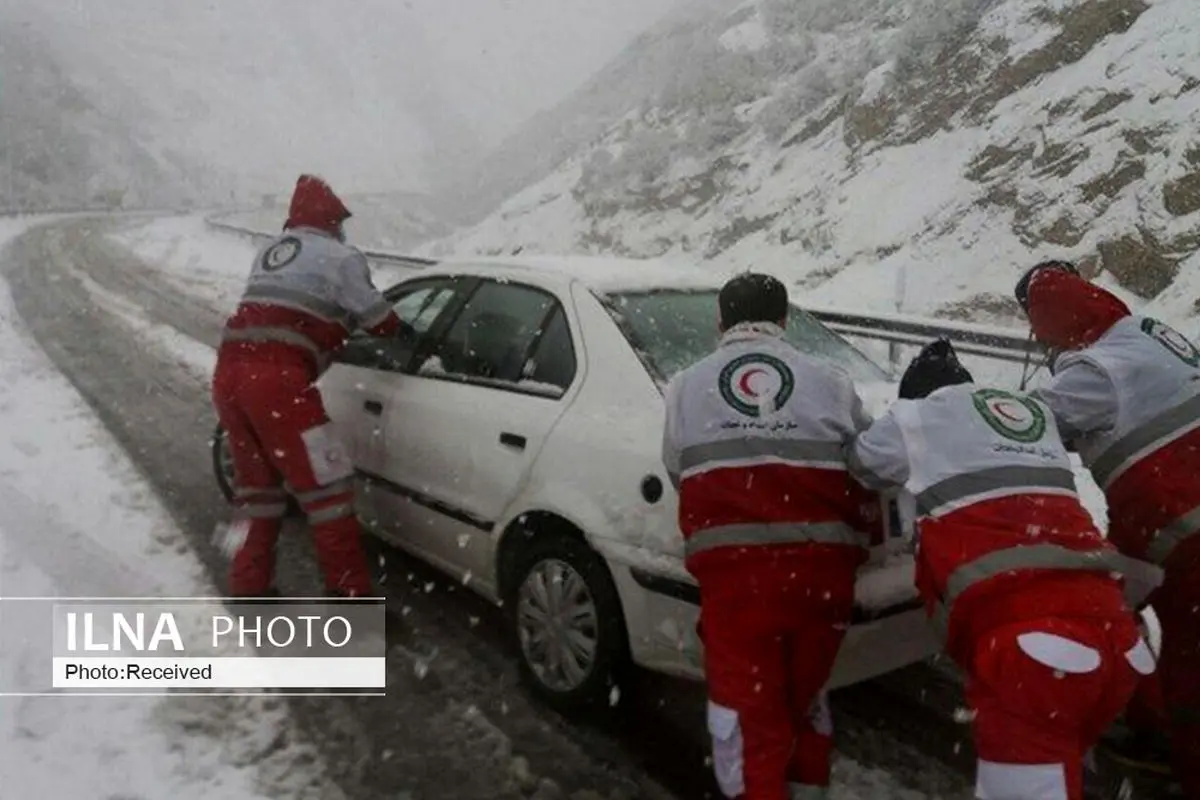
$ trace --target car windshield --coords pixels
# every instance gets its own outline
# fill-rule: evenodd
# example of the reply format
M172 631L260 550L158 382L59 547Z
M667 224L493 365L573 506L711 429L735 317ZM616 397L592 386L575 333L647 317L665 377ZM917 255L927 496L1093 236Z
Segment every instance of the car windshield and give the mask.
M717 344L717 290L656 290L650 291L608 293L602 297L606 306L634 348L663 381L669 380L674 374L696 362L712 351ZM785 339L804 353L810 354L842 369L855 381L872 382L889 380L887 374L865 355L806 311L792 305L785 332Z

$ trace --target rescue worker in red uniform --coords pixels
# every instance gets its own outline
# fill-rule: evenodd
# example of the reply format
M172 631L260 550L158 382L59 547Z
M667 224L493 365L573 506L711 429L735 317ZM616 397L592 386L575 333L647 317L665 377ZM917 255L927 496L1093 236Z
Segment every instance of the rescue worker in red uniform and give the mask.
M1121 712L1142 675L1154 670L1153 655L1141 636L1117 575L1129 569L1153 585L1157 569L1140 570L1105 541L1077 496L1071 463L1049 408L1031 396L977 386L944 339L927 346L910 365L902 379L899 400L852 444L849 469L868 487L880 490L901 487L914 512L917 547L916 584L948 654L965 670L978 759L976 797L991 800L1083 800L1083 759L1087 750Z
M829 782L832 728L823 690L851 618L857 569L866 560L868 540L862 508L879 499L859 488L847 473L843 448L870 421L848 376L798 350L783 337L790 305L784 285L770 276L746 273L732 279L719 291L719 344L716 351L674 377L667 386L663 461L679 493L679 525L685 541L686 566L700 584L701 626L709 698L708 719L716 778L725 796L757 800L824 797Z
M365 255L344 243L343 223L352 215L324 180L304 174L296 184L283 234L256 254L244 295L224 329L213 382L213 401L230 445L235 473L235 498L244 539L233 558L229 576L229 594L238 598L274 592L275 549L286 507L286 492L293 494L307 516L328 594L355 598L371 594L370 571L362 549L360 527L354 512L353 466L326 413L314 383L352 331L360 327L380 337L398 331L401 322L372 283Z
M1016 297L1027 313L1035 338L1055 353L1052 380L1036 394L1051 408L1064 435L1073 445L1108 500L1108 539L1126 555L1161 566L1165 571L1164 584L1148 599L1163 629L1158 675L1169 718L1174 766L1187 798L1200 800L1200 353L1191 341L1158 320L1134 315L1120 299L1080 277L1070 264L1045 261L1029 271L1017 285Z

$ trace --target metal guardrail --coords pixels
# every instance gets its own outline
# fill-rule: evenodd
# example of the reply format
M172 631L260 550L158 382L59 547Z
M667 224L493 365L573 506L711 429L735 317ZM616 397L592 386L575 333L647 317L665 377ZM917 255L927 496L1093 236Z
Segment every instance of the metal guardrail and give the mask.
M195 213L195 210L146 207L126 207L92 206L70 206L39 208L0 208L0 218L101 215L106 216L138 216L154 214L166 215Z
M846 336L859 337L889 343L891 352L891 361L896 362L898 347L906 345L920 347L938 338L950 339L959 353L1020 364L1038 355L1038 348L1027 336L1005 328L898 314L867 314L836 309L806 307L807 311L834 331ZM368 258L378 262L418 269L439 264L437 260L410 256L387 250L361 249ZM210 217L206 221L211 228L248 237L256 241L268 239L275 235L233 224Z
M898 345L922 346L938 338L946 338L952 341L957 351L963 354L1023 364L1030 358L1038 356L1039 348L1026 336L1022 336L1007 329L904 315L866 314L830 309L808 309L809 313L842 335L863 337Z
M358 249L371 260L412 268L419 268L433 266L439 263L437 260L411 256L389 251L364 248ZM206 218L206 224L213 229L246 237L254 241L263 241L271 239L278 234L259 231L242 226L222 221L214 216Z

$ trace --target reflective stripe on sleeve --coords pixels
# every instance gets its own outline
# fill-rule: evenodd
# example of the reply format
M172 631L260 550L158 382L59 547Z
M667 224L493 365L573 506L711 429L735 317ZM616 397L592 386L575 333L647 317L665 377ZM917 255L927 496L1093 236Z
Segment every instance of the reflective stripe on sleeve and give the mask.
M1150 543L1147 552L1147 559L1156 565L1163 566L1177 547L1187 540L1200 533L1200 507L1197 507L1160 529Z
M247 288L242 298L242 302L260 303L278 305L308 313L325 321L339 324L349 330L354 328L353 316L336 303L304 292L284 287L265 285L252 286Z
M310 338L289 328L264 326L233 329L227 327L222 333L222 342L268 343L272 342L296 346L308 350L316 359L321 359L323 355L322 349Z
M1074 475L1071 470L1057 467L1004 466L957 475L943 480L916 494L918 514L931 516L946 513L970 502L1019 493L1045 493L1075 495Z
M737 465L781 463L802 466L835 469L845 469L845 458L841 442L806 440L776 439L765 437L743 437L704 443L683 448L680 455L680 473Z
M1176 439L1200 427L1200 393L1136 428L1109 446L1091 463L1090 469L1096 483L1105 490L1127 470L1143 457Z
M847 524L840 522L823 522L819 523L753 523L724 525L697 531L687 538L685 545L685 553L688 557L720 547L790 544L831 544L836 545L867 546L868 538Z
M1013 547L991 552L960 566L949 575L943 600L935 608L933 623L942 636L946 635L954 603L973 586L1004 574L1021 570L1059 570L1122 573L1130 559L1112 550L1078 551L1052 544L1039 544Z

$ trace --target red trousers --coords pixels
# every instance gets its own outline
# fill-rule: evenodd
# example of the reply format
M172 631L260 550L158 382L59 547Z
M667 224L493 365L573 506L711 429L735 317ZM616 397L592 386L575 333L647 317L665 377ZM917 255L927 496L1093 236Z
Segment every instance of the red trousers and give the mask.
M213 401L230 446L235 472L235 499L246 537L233 558L229 578L229 594L236 596L257 596L273 588L275 549L281 529L288 491L296 497L308 518L327 592L344 596L366 596L371 594L370 572L361 546L361 531L354 511L353 465L332 427L308 367L301 361L288 363L221 352L213 380Z
M1158 666L1162 697L1166 712L1166 722L1171 741L1173 768L1188 800L1200 800L1200 569L1193 568L1190 575L1182 576L1169 573L1167 581L1155 596L1153 606L1162 630L1162 643Z
M744 567L700 578L702 634L709 699L708 724L713 743L713 766L723 794L745 800L787 800L790 791L829 785L832 747L832 723L824 691L853 611L854 570L841 570L845 575L812 575L812 565L781 561L769 568Z
M973 726L979 760L976 796L988 800L1083 800L1083 757L1123 710L1142 676L1153 670L1153 657L1131 618L1126 622L1080 619L1046 619L1007 625L978 638L972 662L967 666L967 702L975 714Z

